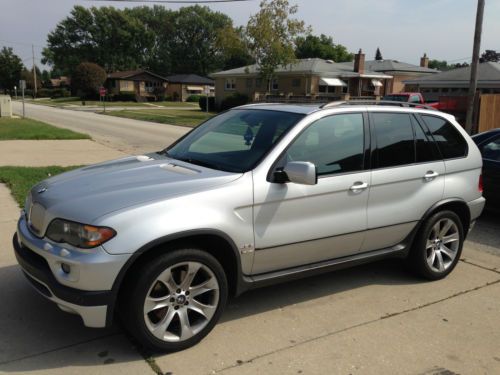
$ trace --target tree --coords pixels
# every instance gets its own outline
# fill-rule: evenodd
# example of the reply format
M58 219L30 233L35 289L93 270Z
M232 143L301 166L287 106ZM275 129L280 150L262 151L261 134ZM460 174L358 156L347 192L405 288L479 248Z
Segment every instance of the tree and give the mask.
M220 47L223 52L223 64L222 69L225 70L236 68L252 64L256 61L253 58L248 52L247 42L244 27L239 27L237 28L229 27L219 31L218 42Z
M24 68L22 72L21 73L21 79L22 79L26 81L26 88L29 89L33 90L34 88L34 81L33 70ZM41 76L42 74L39 68L37 67L36 66L37 82L37 90L41 88L42 86L42 80Z
M487 62L500 62L500 53L498 53L494 50L486 50L480 57L479 61L480 63Z
M275 71L278 66L292 63L295 58L295 41L297 37L301 36L306 30L304 22L289 17L297 12L298 6L290 6L288 0L263 0L260 4L260 11L256 14L250 17L247 26L247 34L249 41L249 46L252 54L255 60L258 65L261 76L267 80L269 89Z
M375 56L375 60L379 60L377 61L383 60L383 58L380 50L378 46L376 52Z
M347 62L353 60L353 54L348 52L347 48L345 46L338 44L334 44L332 37L328 37L322 33L320 36L308 35L305 37L298 37L295 42L296 46L295 54L297 58L321 58L327 60L332 60L336 62Z
M432 69L436 69L442 71L450 70L451 68L452 67L448 65L447 61L443 60L442 61L440 60L433 59L429 61L428 66L428 67Z
M211 11L208 7L196 6L192 6L179 9L173 21L174 32L169 42L169 46L172 70L178 73L196 73L202 75L206 75L224 65L224 46L220 39L222 34L233 28L232 20L226 14Z
M98 65L93 63L84 62L79 64L74 71L72 78L72 87L75 91L79 92L82 99L86 99L90 96L97 94L99 89L104 83L107 77L106 73L104 69Z
M21 73L24 68L21 58L13 53L13 49L9 47L3 47L0 53L0 88L3 88L4 94L13 89L13 87L18 85L21 78Z

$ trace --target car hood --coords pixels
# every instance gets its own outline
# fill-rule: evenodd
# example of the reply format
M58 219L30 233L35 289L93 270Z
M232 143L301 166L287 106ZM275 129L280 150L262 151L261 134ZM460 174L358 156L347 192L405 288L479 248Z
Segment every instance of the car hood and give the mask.
M114 211L144 203L168 199L172 197L210 189L237 179L242 175L206 168L176 160L167 158L157 154L151 154L125 158L81 168L52 177L34 186L31 191L31 201L42 206L49 219L57 217L90 224L99 217Z

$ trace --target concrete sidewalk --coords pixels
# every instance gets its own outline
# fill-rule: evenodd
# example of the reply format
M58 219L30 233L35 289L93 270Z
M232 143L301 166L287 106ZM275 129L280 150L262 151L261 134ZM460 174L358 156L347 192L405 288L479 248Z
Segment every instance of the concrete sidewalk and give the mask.
M106 160L119 158L129 155L124 153L90 140L10 140L6 141L0 141L0 166L50 166L54 165L63 166L67 166L87 164L92 164Z

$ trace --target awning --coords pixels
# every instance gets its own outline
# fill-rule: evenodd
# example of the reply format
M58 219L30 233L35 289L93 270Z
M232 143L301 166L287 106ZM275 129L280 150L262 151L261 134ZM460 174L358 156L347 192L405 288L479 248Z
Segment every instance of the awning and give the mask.
M205 89L201 86L187 86L187 90L190 91L202 91Z
M376 87L382 87L383 85L381 81L376 79L372 79L371 81L373 86Z
M319 83L319 85L328 86L347 86L347 84L343 81L341 79L335 78L320 78Z

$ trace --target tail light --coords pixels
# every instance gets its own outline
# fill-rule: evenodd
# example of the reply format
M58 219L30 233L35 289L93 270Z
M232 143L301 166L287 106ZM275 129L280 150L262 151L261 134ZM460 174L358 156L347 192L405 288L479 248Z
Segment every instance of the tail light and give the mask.
M481 192L482 194L483 190L483 178L482 173L479 178L478 188L479 192Z

